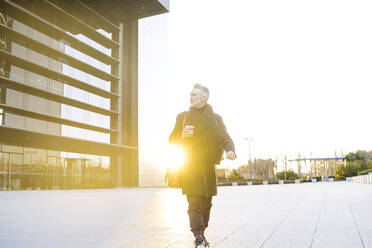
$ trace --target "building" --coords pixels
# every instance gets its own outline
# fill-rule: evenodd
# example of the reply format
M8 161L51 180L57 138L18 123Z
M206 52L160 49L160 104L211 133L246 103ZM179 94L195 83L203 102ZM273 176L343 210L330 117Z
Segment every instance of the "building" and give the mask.
M270 159L254 159L254 161L253 161L247 165L243 165L238 168L239 173L245 178L247 179L251 179L258 178L265 179L274 178L275 176L276 163L274 160Z
M297 159L288 160L288 162L295 162L297 165L297 172L300 178L306 177L310 179L315 178L321 178L336 177L336 172L339 166L346 164L346 160L344 156L340 156L317 158L303 158L302 159L300 155Z
M230 170L229 170L226 168L216 168L216 171L217 183L223 183L228 181L229 173L230 175Z
M82 175L83 170L98 171L101 167L103 175L109 171L110 176L106 183L115 186L138 186L138 19L167 12L169 8L168 0L119 0L115 1L83 0L50 1L46 0L17 0L7 1L1 0L0 9L0 90L0 116L1 120L0 131L1 152L0 157L0 186L7 189L32 187L61 188L84 185L82 179L74 179L75 175ZM42 183L38 178L43 175L50 179L49 173L54 179L65 175L63 187L59 180L44 179L53 183ZM85 161L79 163L80 173L70 173L77 161Z

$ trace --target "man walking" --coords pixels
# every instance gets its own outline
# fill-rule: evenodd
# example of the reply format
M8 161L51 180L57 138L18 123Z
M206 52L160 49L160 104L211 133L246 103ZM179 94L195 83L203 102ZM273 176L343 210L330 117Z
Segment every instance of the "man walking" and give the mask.
M208 225L213 196L217 194L215 165L219 164L224 150L225 150L227 159L233 160L236 158L234 144L227 131L221 117L213 112L212 107L207 103L209 96L209 89L199 84L195 84L190 95L190 110L179 114L176 120L176 124L169 138L170 144L178 144L182 145L186 156L184 165L180 175L182 187L182 193L186 195L189 205L188 212L191 230L195 237L195 248L210 247L204 235L204 232Z

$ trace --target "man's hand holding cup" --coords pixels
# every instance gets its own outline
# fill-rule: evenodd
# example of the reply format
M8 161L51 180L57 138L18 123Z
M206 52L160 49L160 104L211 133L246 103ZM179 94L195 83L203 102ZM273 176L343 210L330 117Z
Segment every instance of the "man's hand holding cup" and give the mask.
M226 158L230 160L235 160L236 159L236 155L235 152L231 151L228 151L226 154Z

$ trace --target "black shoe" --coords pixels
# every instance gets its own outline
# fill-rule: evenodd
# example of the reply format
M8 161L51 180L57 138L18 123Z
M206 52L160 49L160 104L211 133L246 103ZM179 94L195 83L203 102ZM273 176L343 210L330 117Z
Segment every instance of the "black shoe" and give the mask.
M202 235L199 234L195 236L195 248L204 248L203 244L204 242L204 238L203 240Z

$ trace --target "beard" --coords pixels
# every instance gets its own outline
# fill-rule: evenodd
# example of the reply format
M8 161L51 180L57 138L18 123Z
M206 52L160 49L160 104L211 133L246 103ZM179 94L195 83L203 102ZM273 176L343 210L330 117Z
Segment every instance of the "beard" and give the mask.
M200 108L204 106L205 104L206 103L201 100L203 99L198 99L192 102L190 102L190 106L194 108Z

